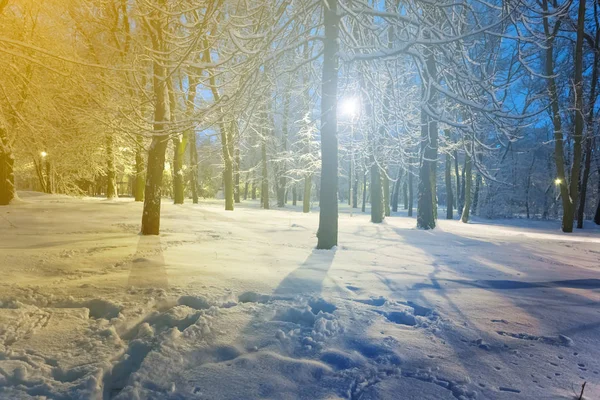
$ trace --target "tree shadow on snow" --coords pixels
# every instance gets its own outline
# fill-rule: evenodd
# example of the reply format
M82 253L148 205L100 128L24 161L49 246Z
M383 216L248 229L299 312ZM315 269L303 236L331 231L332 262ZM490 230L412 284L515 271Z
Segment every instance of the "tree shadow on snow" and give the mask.
M438 296L444 299L460 320L458 325L463 325L469 336L454 342L457 347L454 352L465 368L487 352L470 341L474 337L482 340L486 343L504 343L504 345L495 345L487 350L503 354L518 345L512 342L509 348L503 338L507 336L522 339L522 348L528 348L533 341L547 341L548 337L534 335L539 331L553 338L566 334L577 342L593 340L591 335L600 324L600 318L595 310L600 306L600 297L597 291L600 287L600 274L572 265L560 263L540 249L513 243L497 243L469 238L440 230L430 231L410 230L390 227L392 231L402 238L403 244L417 248L433 259L430 263L432 268L425 279L429 281L405 284L400 276L390 279L378 274L379 278L390 290L424 306L435 308L436 304L431 300ZM511 312L503 311L501 303L494 306L489 298L484 299L480 307L488 306L487 314L470 315L474 304L469 304L469 310L463 310L463 305L476 300L479 295L471 290L482 290L502 299L513 308L534 319L536 324L530 327L521 324L518 315L514 321L510 318ZM526 280L528 275L535 277L536 264L558 266L567 279L549 280ZM479 330L476 325L481 322L482 315L488 318L487 327ZM460 276L456 278L441 277L444 272ZM507 367L511 367L511 359L502 357ZM522 384L532 384L526 376ZM499 315L509 315L502 320ZM555 267L548 270L556 273ZM529 335L528 329L535 329ZM480 371L470 371L476 375ZM493 279L481 279L487 276Z
M131 262L131 267L127 287L144 288L159 288L166 289L168 286L168 281L160 236L154 235L139 235L136 252Z
M303 263L283 279L273 293L274 295L287 296L309 294L320 294L322 290L323 282L326 277L335 257L335 250L321 250L313 249L311 253Z

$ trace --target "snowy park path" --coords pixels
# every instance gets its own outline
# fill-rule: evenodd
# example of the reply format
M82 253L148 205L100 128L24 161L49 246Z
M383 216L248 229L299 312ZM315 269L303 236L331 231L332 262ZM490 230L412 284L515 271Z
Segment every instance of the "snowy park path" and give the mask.
M293 208L266 211L249 202L231 213L215 202L178 206L165 203L160 237L138 236L141 205L126 199L115 201L23 194L23 202L0 210L0 399L134 399L235 399L239 398L306 399L473 399L571 399L586 381L586 399L600 399L600 231L591 229L564 236L553 222L492 221L465 225L455 221L441 221L436 231L416 231L414 219L397 215L376 226L364 215L340 214L340 246L332 251L314 250L317 213L304 214Z

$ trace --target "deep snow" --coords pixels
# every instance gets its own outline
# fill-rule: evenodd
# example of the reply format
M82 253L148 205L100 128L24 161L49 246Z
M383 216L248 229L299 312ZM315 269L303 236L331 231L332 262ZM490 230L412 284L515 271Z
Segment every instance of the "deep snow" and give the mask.
M370 224L368 215L341 213L339 247L330 251L314 250L318 213L302 214L298 209L260 210L257 203L247 202L233 212L225 212L217 201L175 206L165 199L160 237L138 236L141 206L128 199L113 201L21 193L21 201L0 211L0 399L297 399L573 399L587 380L586 399L600 399L600 230L590 229L568 235L560 233L557 222L529 221L478 221L471 224L441 220L436 231L414 230L415 220L398 214L379 225Z

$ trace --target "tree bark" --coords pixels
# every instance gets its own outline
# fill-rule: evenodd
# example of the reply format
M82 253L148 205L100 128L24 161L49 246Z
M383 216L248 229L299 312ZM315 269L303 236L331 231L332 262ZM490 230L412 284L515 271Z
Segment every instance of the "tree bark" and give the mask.
M188 135L189 139L189 146L190 168L190 182L192 197L193 204L198 204L198 163L197 142L196 133L193 129Z
M472 157L470 152L466 152L465 157L465 176L464 180L465 184L465 200L461 220L463 223L467 223L469 220L469 215L471 204L471 196L472 174Z
M338 204L337 200L338 184L337 102L338 70L338 50L339 18L337 14L337 0L324 0L324 18L325 34L323 52L322 83L321 98L321 157L322 163L320 193L320 208L317 249L330 249L338 244Z
M292 188L292 205L295 206L297 205L297 189L296 184L295 182Z
M135 166L134 198L136 202L142 202L144 199L144 189L145 185L144 172L144 160L142 152L143 151L142 142L142 138L139 134L136 138Z
M367 175L366 171L363 175L363 180L362 197L362 201L361 212L363 212L364 213L366 209L366 205L367 185Z
M261 149L262 163L262 170L261 193L261 204L264 209L270 209L269 198L269 191L268 172L266 142L266 131L262 141Z
M572 232L574 216L574 206L577 200L577 187L579 179L579 172L581 157L581 133L583 120L578 105L581 101L582 88L581 81L581 71L582 35L578 26L577 42L575 52L575 87L576 91L575 124L575 133L573 146L574 154L570 185L567 180L567 176L565 171L564 140L561 115L560 114L558 94L554 70L554 42L560 26L561 21L559 18L550 33L548 9L548 0L543 0L542 5L545 15L543 19L543 26L546 39L545 62L545 73L548 78L549 94L551 103L552 119L554 131L555 152L555 162L562 201L563 209L562 228L563 232ZM585 11L585 1L580 1L579 16Z
M445 175L446 197L446 219L453 220L453 213L454 199L452 187L451 171L452 167L452 159L449 153L445 153Z
M414 199L413 186L413 175L410 170L409 166L408 173L408 206L407 215L412 218L413 212L413 203Z
M5 128L1 125L3 121L0 121L0 205L8 205L15 197L14 166L14 158L9 146L8 135Z
M114 156L114 134L110 131L106 136L106 141L107 149L106 147L107 167L107 183L106 196L109 200L117 197L116 178Z
M303 213L307 213L310 212L310 200L311 196L312 180L312 175L308 174L310 175L305 176L304 180L304 184L303 203Z
M384 217L383 192L382 183L379 167L372 157L370 170L371 176L370 194L371 210L371 222L376 223L380 223L383 221Z
M456 208L458 213L460 213L462 209L462 199L463 197L461 193L461 181L460 177L459 168L458 151L454 149L453 159L454 157L454 164L456 180L456 198L455 202Z
M594 107L597 96L598 70L600 66L600 19L598 15L598 2L594 3L594 16L596 32L594 42L594 55L592 67L592 71L590 93L588 101L588 112L586 122L586 138L585 161L582 179L580 189L580 199L577 220L577 229L583 228L585 213L585 208L587 192L587 187L591 168L592 150L594 146L594 139L592 127L594 119Z
M219 109L220 115L219 127L221 142L223 160L224 164L223 179L225 202L225 210L232 211L234 208L234 193L233 186L234 182L233 177L233 152L232 133L227 131L227 124L225 120L224 109ZM209 84L215 103L219 103L221 99L216 83L216 79L213 71L209 69ZM212 63L210 48L206 37L204 40L204 46L203 61L209 64Z
M391 205L393 213L398 211L399 196L400 188L400 184L402 177L402 172L403 172L401 168L399 168L398 174L395 182L393 187L392 194Z
M435 109L436 103L436 96L433 88L430 84L427 92L426 104L421 111L421 155L419 175L418 194L417 221L417 227L421 229L432 229L436 227L437 209L436 180L438 141L438 126L437 121L430 117L427 113L425 107ZM427 48L425 56L426 63L425 70L424 85L428 85L430 81L437 81L437 68L432 48Z
M143 210L141 232L144 235L159 235L160 226L161 191L166 149L167 148L168 138L165 134L165 123L168 122L169 114L169 108L166 84L166 69L159 60L155 57L153 61L153 85L155 101L153 130L154 132L148 155L144 206ZM163 27L161 23L156 22L153 32L151 33L153 49L158 54L164 54L165 48L163 41Z
M389 186L390 182L388 177L384 170L384 174L382 175L383 195L384 212L384 216L387 217L391 215L390 202L390 193Z

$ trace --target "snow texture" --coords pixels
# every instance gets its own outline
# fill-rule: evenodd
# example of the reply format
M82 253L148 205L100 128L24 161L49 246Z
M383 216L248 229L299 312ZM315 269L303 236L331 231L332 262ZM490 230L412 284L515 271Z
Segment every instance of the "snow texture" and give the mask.
M524 221L477 221L469 225L443 220L435 231L416 230L414 219L398 214L377 225L361 214L350 217L342 207L339 247L332 251L314 250L317 214L303 214L297 209L262 211L255 202L248 202L231 214L215 202L179 206L163 203L162 234L157 237L138 236L141 205L126 199L107 201L21 193L22 201L0 209L0 264L3 278L0 284L0 399L451 399L572 399L586 381L586 399L600 399L600 230L587 230L568 235L560 233L558 222L528 224Z

